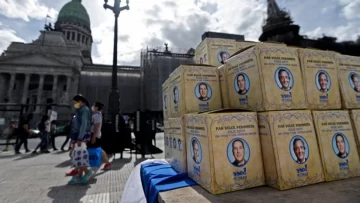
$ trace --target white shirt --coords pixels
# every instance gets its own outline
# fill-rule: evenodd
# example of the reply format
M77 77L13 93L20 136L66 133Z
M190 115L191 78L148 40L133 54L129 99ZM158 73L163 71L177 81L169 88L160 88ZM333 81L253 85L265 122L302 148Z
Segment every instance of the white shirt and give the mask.
M99 112L94 112L94 114L92 116L92 121L91 132L94 133L96 132L94 132L95 126L95 124L99 124L99 128L97 134L97 138L101 138L101 134L102 120L102 114Z
M50 121L48 120L46 121L45 121L44 125L45 123L45 131L49 133L50 131Z

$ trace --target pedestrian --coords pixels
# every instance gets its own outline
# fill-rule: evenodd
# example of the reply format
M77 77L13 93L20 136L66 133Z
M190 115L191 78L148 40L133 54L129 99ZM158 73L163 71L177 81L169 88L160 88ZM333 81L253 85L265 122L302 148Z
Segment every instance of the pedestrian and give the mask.
M86 149L86 142L90 141L91 135L91 115L87 100L81 94L74 96L73 100L74 106L77 111L72 123L71 136L72 142L75 146L73 151L77 153L72 153L72 162L74 166L78 172L77 176L73 176L71 180L67 184L85 183L91 178L94 172L89 168L89 158L87 152L87 150L83 151L77 151L77 148L81 148L84 146ZM84 153L82 156L77 156L79 152Z
M75 115L72 115L71 118L71 120L69 121L65 127L64 132L66 134L66 138L63 144L62 145L61 149L62 151L66 151L65 148L65 147L70 139L71 137L71 129L72 121ZM70 141L69 148L68 146L67 150L68 152L71 148L71 143Z
M15 148L15 154L22 154L20 153L20 149L22 145L23 143L26 153L30 152L30 150L28 148L28 138L30 134L29 127L29 121L25 117L21 117L19 123L18 127L15 131L16 137L17 135L19 140Z
M10 142L11 139L15 137L16 137L15 130L16 130L15 121L11 120L9 124L9 127L5 129L3 133L6 138L6 145L3 151L4 152L8 151L8 146ZM17 141L16 143L17 145L18 139L15 140Z
M54 121L51 121L50 128L51 141L53 150L54 151L58 150L55 145L56 129L56 120L52 120Z
M44 114L38 126L38 130L40 131L40 136L41 140L37 147L35 149L32 153L34 154L38 153L36 152L40 147L41 152L44 153L50 153L48 150L48 134L50 131L50 125L49 116L45 115Z

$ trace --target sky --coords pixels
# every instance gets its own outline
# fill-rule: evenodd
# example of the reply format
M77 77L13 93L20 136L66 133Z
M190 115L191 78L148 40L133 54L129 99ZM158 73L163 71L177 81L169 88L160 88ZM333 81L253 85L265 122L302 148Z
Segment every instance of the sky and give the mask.
M262 25L266 16L267 0L151 0L129 0L130 9L120 13L119 20L118 65L140 65L140 49L164 47L165 42L169 44L169 48L174 52L185 52L190 48L195 48L201 41L201 35L206 31L224 32L244 35L247 41L257 41L262 32ZM311 38L318 38L324 35L337 37L338 41L356 40L360 34L360 0L277 0L279 7L289 11L295 23L301 26L300 33ZM39 37L39 31L43 29L47 15L51 16L50 22L55 23L60 10L69 0L0 0L0 53L7 48L12 41L29 43ZM87 10L90 17L93 40L92 57L95 64L112 64L114 16L112 12L103 8L104 0L81 0ZM114 0L108 0L109 5L113 4ZM120 3L125 6L125 0Z

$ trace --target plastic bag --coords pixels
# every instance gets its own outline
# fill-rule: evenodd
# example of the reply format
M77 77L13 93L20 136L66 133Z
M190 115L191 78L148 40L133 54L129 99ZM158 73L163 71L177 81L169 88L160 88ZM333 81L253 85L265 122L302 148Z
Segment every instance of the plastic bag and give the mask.
M89 167L89 156L86 145L83 141L80 147L76 144L75 143L75 147L72 153L72 161L73 167L77 168L80 167Z
M89 159L89 165L93 168L100 168L100 167L102 163L102 150L99 146L99 148L90 148L88 149Z

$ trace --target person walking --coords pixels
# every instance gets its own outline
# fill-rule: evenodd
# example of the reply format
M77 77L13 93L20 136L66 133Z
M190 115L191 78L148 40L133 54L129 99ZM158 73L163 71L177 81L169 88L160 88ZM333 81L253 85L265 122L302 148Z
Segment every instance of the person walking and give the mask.
M61 147L61 151L68 151L69 151L71 147L70 146L69 144L69 148L68 146L67 150L65 150L65 147L69 141L71 137L71 129L72 121L74 117L74 114L71 118L70 123L69 121L65 127L64 132L66 134L66 138L64 142Z
M86 146L86 142L90 141L91 135L91 115L87 100L81 94L74 96L73 100L74 106L77 111L72 123L71 135L72 143L75 144L73 151L75 151L77 146L78 147ZM67 183L69 184L86 183L92 176L94 172L89 168L89 157L85 155L81 157L81 160L77 160L78 157L75 157L73 154L72 159L74 166L78 172L77 176L73 176L71 180ZM87 151L86 152L87 155Z
M44 115L41 120L41 121L38 126L38 130L40 131L41 140L37 147L35 149L32 153L34 154L38 153L36 152L40 147L41 152L46 153L50 153L48 150L48 134L50 131L50 127L49 116L45 115Z
M53 151L57 151L58 150L55 145L56 129L56 120L52 120L54 121L51 121L50 128L50 132L51 140Z
M9 127L5 129L3 133L6 138L6 143L5 147L3 151L4 152L8 151L8 146L10 142L11 139L15 137L16 137L15 130L16 130L15 121L11 120L9 124ZM18 142L18 137L16 140L16 145Z
M16 137L17 135L19 140L15 148L15 154L22 154L20 153L20 149L22 145L23 143L26 153L30 152L30 150L28 148L28 137L30 134L29 128L29 124L28 119L27 119L23 117L20 119L18 127L15 131Z

